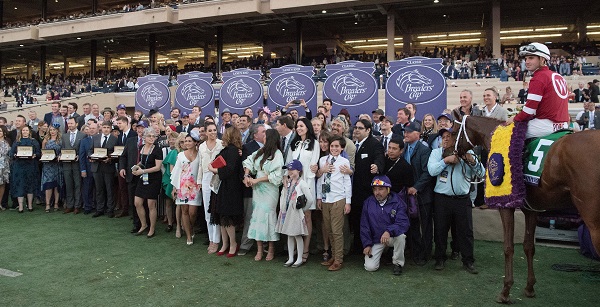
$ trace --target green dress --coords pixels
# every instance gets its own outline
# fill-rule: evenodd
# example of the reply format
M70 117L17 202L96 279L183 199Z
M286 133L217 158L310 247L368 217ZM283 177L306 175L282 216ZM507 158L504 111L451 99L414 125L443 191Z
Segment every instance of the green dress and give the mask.
M259 241L279 241L279 235L276 231L277 221L276 209L279 201L279 187L282 183L283 175L282 167L284 162L282 153L278 150L272 160L266 160L261 169L260 163L262 157L254 159L258 151L249 156L243 163L243 167L248 169L257 179L268 175L268 181L259 183L253 186L252 203L252 214L247 237Z
M162 177L162 186L166 197L172 199L173 186L171 183L171 174L170 165L175 166L177 160L177 156L179 152L178 150L171 150L163 161L163 166L164 164L165 171Z

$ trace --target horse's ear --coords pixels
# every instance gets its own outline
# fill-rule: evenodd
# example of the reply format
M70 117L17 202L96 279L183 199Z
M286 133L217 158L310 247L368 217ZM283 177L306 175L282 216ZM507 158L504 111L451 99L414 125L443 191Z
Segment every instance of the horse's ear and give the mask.
M454 119L454 120L458 121L462 121L462 115L461 115L459 110L458 109L454 109L452 113L452 115Z

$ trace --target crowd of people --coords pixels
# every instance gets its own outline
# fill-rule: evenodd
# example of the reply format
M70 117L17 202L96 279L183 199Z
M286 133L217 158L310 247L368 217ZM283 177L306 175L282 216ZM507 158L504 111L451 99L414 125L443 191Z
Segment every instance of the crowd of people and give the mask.
M399 110L394 118L379 108L353 122L346 109L332 115L332 100L325 98L314 115L303 100L297 108L290 102L280 110L246 108L240 115L222 107L219 116L202 115L202 109L196 105L189 114L174 107L168 116L156 112L127 114L124 104L101 110L97 104L84 104L79 115L77 103L52 102L52 110L40 120L32 110L27 117L18 114L13 130L7 130L5 118L0 118L0 196L3 210L10 199L17 212L33 211L35 199L45 204L45 212L82 213L96 218L133 217L132 235L154 238L160 220L167 224L166 233L175 230L176 239L185 235L187 246L197 243L196 232L207 232L207 253L230 257L247 254L256 242L255 261L272 261L280 251L287 249L286 267L298 267L307 262L315 248L323 252L321 264L331 271L342 270L346 254L364 255L364 266L367 271L378 270L383 257L390 258L395 276L402 274L407 257L421 267L434 259L434 270L444 270L447 259L461 259L465 270L475 275L472 207L483 205L483 188L466 178L482 178L485 173L486 152L476 147L460 157L452 153L454 116L486 116L503 122L528 121L527 138L541 136L569 127L568 100L544 85L552 81L549 67L550 53L545 45L534 43L519 50L533 74L524 109L511 119L499 102L497 90L490 88L484 90L482 109L474 105L472 91L461 90L459 107L440 114L424 114L417 119L417 105L409 104ZM586 130L600 128L593 102L589 102L580 116ZM449 230L453 233L449 255L447 251ZM286 244L280 241L282 234L287 236Z

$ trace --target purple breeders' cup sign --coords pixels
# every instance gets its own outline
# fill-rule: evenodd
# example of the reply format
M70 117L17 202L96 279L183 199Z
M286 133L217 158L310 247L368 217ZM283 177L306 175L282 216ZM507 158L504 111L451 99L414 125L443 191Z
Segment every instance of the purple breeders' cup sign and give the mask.
M223 73L223 83L219 91L220 101L219 109L222 110L228 107L232 113L242 114L245 108L250 107L255 110L258 103L261 102L260 107L262 104L264 91L262 86L259 81L262 73L258 70L252 70L243 68L232 71Z
M369 114L378 107L377 85L373 75L375 69L374 63L355 61L345 61L338 64L333 64L327 65L326 69L327 78L323 86L323 98L329 98L333 101L331 115L337 115L341 109L346 108L350 113L352 124L358 119L358 115L365 113Z
M428 113L435 114L441 114L447 105L447 92L446 81L440 70L443 68L442 59L434 59L422 57L411 57L402 60L389 62L389 70L390 74L386 84L386 114L397 114L397 110L404 107L409 103L417 104L417 111L416 118L421 120L423 116Z
M139 87L135 94L135 107L147 114L152 109L157 110L162 114L166 116L170 115L171 103L170 105L171 99L170 91L168 87L168 77L154 74L153 74L138 78Z
M212 77L212 73L205 73L194 71L178 76L179 85L175 93L175 106L183 112L191 113L194 106L199 106L202 110L202 115L214 115L215 103L214 105L215 93L213 86L211 85Z
M268 106L272 111L277 107L284 108L288 102L293 100L304 99L313 114L316 112L317 92L317 87L312 77L314 74L314 68L311 66L304 66L292 64L284 66L280 68L272 68L270 76L272 80L268 87ZM294 105L290 108L299 108L299 105ZM299 110L302 116L305 110Z

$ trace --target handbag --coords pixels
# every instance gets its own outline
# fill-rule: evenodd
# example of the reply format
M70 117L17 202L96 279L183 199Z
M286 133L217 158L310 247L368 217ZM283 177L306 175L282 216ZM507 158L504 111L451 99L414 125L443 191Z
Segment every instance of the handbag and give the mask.
M297 197L297 200L296 209L301 209L305 207L307 203L307 199L305 195L301 195Z
M221 183L221 181L218 174L214 174L210 182L209 186L212 191L216 194L218 193Z
M223 157L222 156L218 156L211 162L211 166L215 168L216 169L218 169L226 166L227 164Z
M410 219L411 218L418 218L419 216L419 208L417 199L416 195L412 195L408 194L407 189L408 188L404 188L400 191L399 195L402 200L404 200L407 206L407 213Z

